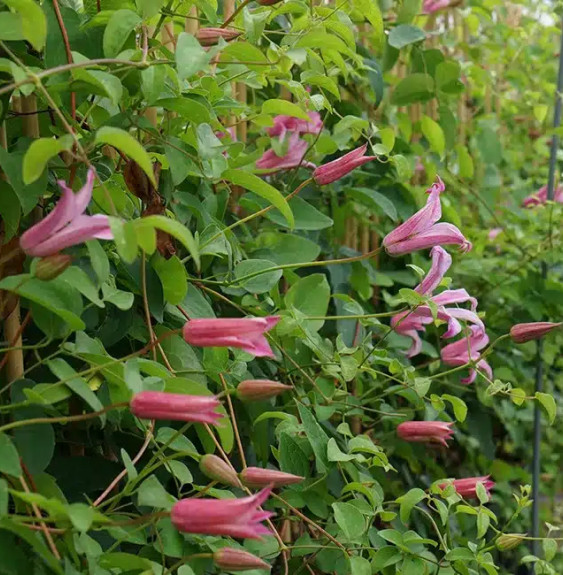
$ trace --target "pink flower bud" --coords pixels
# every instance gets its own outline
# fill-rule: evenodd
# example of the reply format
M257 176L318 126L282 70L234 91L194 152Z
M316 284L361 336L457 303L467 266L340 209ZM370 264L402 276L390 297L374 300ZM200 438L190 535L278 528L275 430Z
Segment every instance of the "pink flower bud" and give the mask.
M235 470L218 456L211 454L205 454L200 461L200 470L209 478L231 486L241 487L241 483Z
M48 281L57 277L65 271L71 264L73 259L71 256L63 254L54 254L40 259L37 263L34 271L35 277L43 281Z
M264 6L269 6L274 5L282 1L283 0L257 0L258 4Z
M358 167L377 158L374 156L364 156L367 149L367 144L364 145L333 161L316 168L313 173L313 178L318 185L326 185L340 179Z
M216 566L223 570L230 572L235 571L243 571L253 569L270 569L271 567L268 563L246 551L239 549L224 547L217 551L213 555L213 560Z
M432 421L412 421L402 423L397 426L397 434L406 441L413 442L435 442L447 446L447 440L451 439L453 432L451 428L454 424L450 422Z
M242 34L235 30L227 28L220 28L208 27L206 28L200 28L197 32L197 39L201 45L207 47L216 45L221 38L228 42L236 38Z
M491 476L482 476L478 477L473 477L462 479L455 479L452 483L459 496L466 498L477 498L476 489L478 483L482 483L488 495L490 495L490 490L494 487L495 483L488 478ZM449 484L446 483L442 483L438 485L442 490Z
M243 401L255 401L266 400L276 396L286 391L293 389L292 386L286 385L275 381L267 380L245 380L239 384L236 391L237 393L237 397Z
M277 470L254 467L247 467L240 473L240 477L243 483L249 487L265 487L270 486L279 487L298 483L304 480L304 477L299 476L283 472Z
M531 323L515 324L510 330L510 336L515 343L524 343L533 340L537 340L563 324L560 322L556 323L548 322L535 322Z
M216 410L220 403L215 396L201 396L177 394L153 391L144 391L135 395L130 404L131 411L135 416L145 419L156 419L175 420L189 422L215 424L223 416Z

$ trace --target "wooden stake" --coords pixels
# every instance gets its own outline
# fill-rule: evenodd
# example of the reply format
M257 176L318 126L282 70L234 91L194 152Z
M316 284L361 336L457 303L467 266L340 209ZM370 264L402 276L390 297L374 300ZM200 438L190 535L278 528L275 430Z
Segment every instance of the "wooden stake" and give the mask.
M195 5L190 8L190 10L185 22L185 31L195 36L199 28L199 24L197 7Z

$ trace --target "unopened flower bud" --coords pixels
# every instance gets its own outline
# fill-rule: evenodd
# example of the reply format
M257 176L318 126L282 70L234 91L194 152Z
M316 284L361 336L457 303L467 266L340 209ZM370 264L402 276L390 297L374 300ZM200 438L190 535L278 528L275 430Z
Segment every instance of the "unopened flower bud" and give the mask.
M240 481L235 470L219 457L212 454L205 454L200 461L200 470L209 478L231 486L241 487Z
M539 339L554 329L562 325L562 323L542 322L535 322L531 323L515 324L510 330L510 336L515 343L524 343L533 340Z
M246 467L240 474L240 478L245 485L249 487L263 487L270 486L279 487L298 483L304 480L303 477L276 470L253 467Z
M268 563L246 551L227 547L225 547L220 549L213 554L213 560L216 566L223 570L230 572L235 571L243 571L253 569L270 569L271 567Z
M316 168L313 173L313 178L318 185L326 185L340 179L358 167L377 158L374 156L365 156L367 148L367 144L362 146L335 160L327 163Z
M520 545L524 540L526 534L521 534L514 533L510 534L504 534L499 537L496 541L496 545L499 550L504 551L512 549Z
M274 5L282 1L283 0L257 0L258 4L264 6L269 6Z
M205 47L217 45L221 38L227 42L231 41L242 34L236 30L228 28L218 28L208 27L206 28L200 28L197 33L197 38L200 44Z
M244 401L257 401L270 399L284 392L292 389L292 387L272 380L245 380L238 385L237 390L237 394L238 398Z
M57 277L65 271L72 263L72 258L70 255L60 254L54 254L40 259L35 266L35 277L43 281L48 281Z

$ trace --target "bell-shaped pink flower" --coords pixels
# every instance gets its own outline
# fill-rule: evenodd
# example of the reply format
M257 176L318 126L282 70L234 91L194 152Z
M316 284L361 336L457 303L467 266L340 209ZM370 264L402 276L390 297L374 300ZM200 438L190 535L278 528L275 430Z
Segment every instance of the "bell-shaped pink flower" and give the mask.
M531 323L515 324L510 330L510 338L516 343L525 343L532 340L536 340L541 338L548 333L562 325L561 321L557 323L551 322L535 322Z
M450 0L424 0L423 5L423 14L431 14L450 6Z
M537 192L526 197L522 202L522 206L528 208L546 204L548 199L547 196L547 185L543 185ZM557 203L563 203L563 187L559 187L554 190L554 196L553 201Z
M220 39L222 39L228 42L236 38L241 35L241 32L228 28L205 27L198 30L196 36L201 46L207 47L217 45Z
M494 486L496 484L491 480L489 475L486 476L474 477L453 480L452 484L455 488L459 496L466 498L477 498L476 489L478 483L482 483L488 495ZM449 484L447 483L442 483L438 485L442 490Z
M100 239L113 239L108 217L101 214L91 216L83 215L91 199L95 172L91 167L87 175L86 184L75 194L62 180L57 182L62 191L62 196L53 210L42 220L23 233L20 239L20 248L30 256L42 257L55 254L66 248L95 238Z
M308 143L304 140L300 139L298 134L292 134L289 140L287 153L283 156L278 156L273 149L266 150L261 158L256 161L256 168L260 169L269 170L273 172L286 169L292 169L297 167L314 168L314 164L303 160L308 148Z
M447 447L447 440L451 439L453 432L452 428L453 422L431 421L410 421L401 423L397 427L397 432L398 436L406 441L412 442L439 443Z
M255 488L268 486L279 487L298 483L304 480L304 477L299 476L272 469L268 469L256 467L246 467L239 475L240 479L246 486Z
M238 385L236 391L237 397L243 401L263 401L277 396L286 391L293 390L292 386L287 385L271 380L245 380Z
M272 329L279 322L280 316L270 316L262 318L229 318L207 319L193 319L188 321L183 328L183 336L186 342L192 345L200 347L228 347L239 348L258 357L274 357L274 353L265 337L264 333Z
M314 111L308 113L309 119L307 120L285 115L279 115L274 118L274 125L267 130L269 137L279 136L281 141L283 141L287 133L298 134L304 133L317 134L322 130L323 125L320 114Z
M313 173L313 179L319 185L326 185L338 180L345 176L356 168L378 158L375 156L365 156L367 148L367 144L366 144L354 150L335 160L317 167Z
M224 547L214 552L213 557L214 564L222 570L229 572L243 571L255 569L271 569L271 566L258 557L248 552L241 549L237 549L226 547Z
M261 522L271 517L272 513L259 510L259 508L269 496L271 489L267 488L252 496L235 499L190 498L178 501L171 510L171 521L180 532L190 533L258 539L271 533Z
M454 367L463 366L471 361L476 362L476 367L485 373L489 379L492 379L492 370L489 364L483 359L479 360L481 350L485 348L490 340L481 326L470 326L470 335L445 346L441 351L441 359L446 365ZM476 369L470 368L469 373L469 377L461 380L461 383L468 384L472 383L476 377Z
M154 419L173 420L198 423L216 424L222 416L217 410L220 405L219 400L214 396L201 396L178 394L154 391L142 391L134 396L130 404L130 410L136 416L143 419Z
M426 191L429 195L426 205L402 224L397 227L385 237L382 243L390 255L400 255L440 245L456 244L460 246L461 251L466 252L472 248L471 243L466 239L458 228L452 224L446 223L436 223L442 216L441 210L440 193L446 189L442 181L438 176L438 181Z

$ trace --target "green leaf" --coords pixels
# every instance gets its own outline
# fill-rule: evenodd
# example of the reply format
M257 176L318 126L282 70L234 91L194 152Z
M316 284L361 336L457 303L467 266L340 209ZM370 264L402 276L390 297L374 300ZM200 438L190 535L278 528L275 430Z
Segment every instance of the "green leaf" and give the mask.
M177 500L170 494L169 494L159 481L155 475L151 475L141 484L137 492L138 500L138 505L153 507L169 510Z
M355 506L348 503L340 502L332 503L335 521L343 532L346 537L349 541L356 541L364 533L366 524L363 515Z
M403 1L397 16L397 23L403 24L410 23L417 15L421 13L422 0L403 0Z
M337 52L350 53L350 48L337 36L333 34L330 34L320 29L316 29L306 33L299 39L295 45L295 48L306 48L330 50L334 50Z
M156 186L156 182L154 176L152 164L150 157L141 144L127 132L118 128L106 126L99 129L96 134L95 141L96 144L107 144L117 149L122 152L137 163L145 173L153 185Z
M406 46L423 40L427 37L423 30L416 26L404 24L400 24L390 31L388 38L389 45L399 50Z
M0 280L0 288L17 294L39 304L60 317L75 331L84 329L85 325L80 316L82 309L82 302L79 292L58 278L47 282L32 278L29 273L16 276L10 276Z
M330 288L325 274L312 274L298 280L291 287L285 295L285 304L288 309L295 309L307 316L323 316L327 313L330 297ZM324 324L324 320L306 320L307 329L314 331L318 331Z
M117 569L119 573L139 572L146 573L152 573L152 565L149 559L134 554L122 552L112 552L101 555L98 561L98 564L101 569L113 570Z
M378 47L382 46L385 37L383 19L377 0L354 0L354 5L359 12L370 22L374 30L375 39Z
M472 158L466 146L460 144L456 146L456 150L458 159L459 171L459 176L462 178L472 178L474 174L474 166Z
M92 282L89 275L81 268L76 266L72 266L68 268L59 276L60 280L65 282L70 286L75 288L83 295L98 307L102 308L105 306L99 297L99 290Z
M114 241L118 254L125 263L131 263L136 259L138 250L138 242L135 227L135 223L130 221L123 221L117 218L110 216L109 221Z
M85 532L89 530L94 519L95 513L94 508L83 503L75 503L68 506L67 511L71 522L76 529L81 532Z
M237 170L229 169L222 174L222 178L227 181L251 191L266 200L281 212L287 221L290 227L294 227L295 223L294 217L291 209L284 196L278 190L255 175L241 170Z
M544 409L548 417L550 425L554 423L557 412L557 406L555 400L552 395L545 393L540 392L536 392L535 397L540 403Z
M73 89L76 85L79 89L82 83L86 83L88 91L105 97L106 96L111 100L114 105L118 105L123 95L123 87L119 78L109 73L97 70L76 69L72 71L72 75L75 80L73 84Z
M477 537L480 538L484 537L489 527L490 523L490 518L488 514L480 511L477 517L477 529L478 527Z
M299 444L292 436L286 433L281 433L279 440L279 455L280 469L285 472L291 473L299 476L306 477L310 475L310 466L308 457Z
M350 569L351 575L371 575L372 571L370 562L366 559L362 557L358 556L354 556L349 558L350 564Z
M553 560L557 552L557 546L558 548L557 542L553 539L547 538L542 541L543 552L544 550L545 561L550 562Z
M418 488L413 488L403 495L399 497L396 501L400 504L400 517L402 522L406 525L409 520L411 512L414 506L424 499L426 497L426 493L422 489Z
M246 280L242 280L240 284L244 289L250 293L258 294L267 292L276 285L283 274L283 270L273 270L255 276ZM257 259L251 259L249 260L244 260L235 266L234 272L235 278L239 279L249 275L276 267L275 263L267 260Z
M13 476L17 478L21 476L22 472L20 464L20 460L18 452L15 446L10 438L7 434L0 432L0 472Z
M172 305L176 305L181 303L186 295L188 288L186 272L185 268L178 257L174 255L171 258L167 259L157 254L152 260L152 265L160 279L162 284L165 300Z
M435 151L441 158L445 151L445 138L444 133L439 124L424 114L421 121L421 127L423 134L428 141L430 145L431 150Z
M306 262L311 262L317 259L320 253L320 246L307 238L292 234L278 232L264 231L256 238L257 250L251 254L258 259L266 259L271 261L278 265Z
M139 15L128 9L120 9L113 13L105 29L103 39L103 51L106 58L114 58L118 56L132 31L141 23L141 19Z
M21 15L17 13L7 12L0 12L0 40L5 41L14 41L23 40L26 38L23 31L23 24Z
M4 4L15 10L19 15L21 19L21 28L23 35L37 51L41 51L45 45L47 34L47 23L45 15L39 5L32 0L2 0Z
M356 459L356 456L343 453L338 446L337 442L334 438L330 438L327 447L327 455L328 461L333 462L337 462L350 461Z
M160 10L164 4L164 0L135 0L135 3L140 11L144 20L149 19L158 14Z
M449 401L453 408L455 417L457 421L461 422L465 421L467 413L467 407L464 401L457 397L447 394L442 394L442 400Z
M109 261L107 255L98 240L91 240L85 243L90 257L90 262L95 273L98 278L98 285L106 282L109 277L110 271Z
M425 562L421 559L417 557L410 556L406 556L403 561L400 571L401 575L419 575L425 571Z
M446 555L446 559L449 561L458 561L458 560L466 562L474 561L475 557L473 553L468 548L459 547L449 551Z
M287 115L305 120L309 120L309 115L297 105L287 100L275 99L271 99L265 101L262 105L262 114L279 115Z
M328 437L315 418L307 408L299 403L298 408L299 413L307 438L310 443L316 458L317 468L320 473L325 473L329 466L329 462L327 456Z
M208 123L212 120L210 111L206 106L199 101L186 96L185 97L171 98L163 98L156 101L155 105L177 113L183 118L195 124Z
M403 555L399 549L396 546L386 545L377 550L371 562L372 568L372 573L379 573L383 569L398 562L402 559Z
M187 466L180 461L172 460L168 461L167 465L172 474L178 479L181 485L192 484L193 482L193 478L192 474Z
M166 217L162 215L153 215L134 220L133 224L137 230L143 230L156 228L169 234L181 242L191 255L198 269L200 268L200 258L198 246L191 232L184 225L177 221Z
M392 201L382 194L369 188L350 188L348 191L350 197L360 202L364 205L372 209L381 210L393 221L397 221L398 217L397 211Z
M4 478L0 478L0 519L8 513L9 496L8 489L8 484Z
M162 65L152 65L141 71L141 89L147 104L151 104L156 101L163 90L166 76L166 68Z
M458 62L449 60L438 64L436 68L435 75L436 86L438 90L447 93L457 94L463 91L465 87L463 83L460 80L461 68Z
M18 197L12 188L7 182L0 180L0 218L2 219L4 227L4 241L7 242L18 233L21 214L21 209Z
M416 73L408 76L399 82L393 92L391 100L394 105L402 106L416 102L423 102L432 99L434 95L434 81L430 75L421 73Z
M178 35L175 56L178 75L180 80L190 77L206 68L210 59L210 55L204 49L193 35L183 32Z

